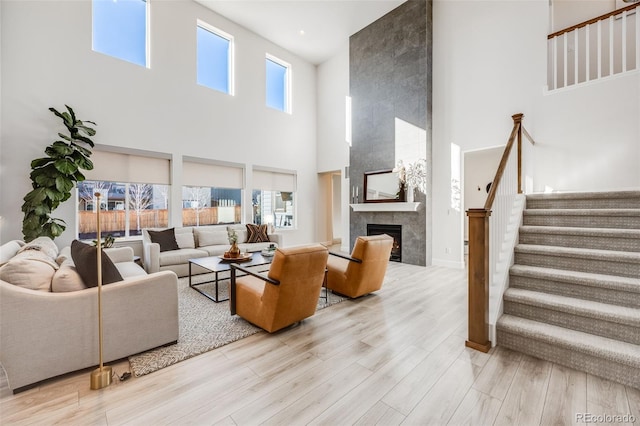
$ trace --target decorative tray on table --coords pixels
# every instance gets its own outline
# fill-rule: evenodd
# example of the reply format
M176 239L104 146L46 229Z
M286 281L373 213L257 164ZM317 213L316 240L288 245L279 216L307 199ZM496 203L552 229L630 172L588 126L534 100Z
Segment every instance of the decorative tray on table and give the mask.
M241 262L250 260L252 258L252 254L250 253L242 253L237 257L227 257L223 255L219 255L219 259L226 261Z

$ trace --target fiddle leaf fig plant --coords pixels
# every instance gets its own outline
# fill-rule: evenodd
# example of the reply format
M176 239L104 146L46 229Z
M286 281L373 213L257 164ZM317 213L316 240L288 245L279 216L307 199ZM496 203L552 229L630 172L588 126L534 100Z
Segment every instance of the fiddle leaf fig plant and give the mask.
M45 149L46 157L34 159L31 163L31 171L30 176L33 188L23 199L22 211L24 215L22 230L25 241L30 241L41 236L46 236L52 239L61 235L66 227L65 222L58 218L53 218L49 215L63 202L71 198L71 192L76 182L86 180L81 170L93 170L93 164L89 158L95 143L90 139L97 132L90 125L96 126L95 122L78 120L72 108L65 104L67 111L60 112L53 108L48 109L62 120L69 134L57 133L61 140L57 140Z

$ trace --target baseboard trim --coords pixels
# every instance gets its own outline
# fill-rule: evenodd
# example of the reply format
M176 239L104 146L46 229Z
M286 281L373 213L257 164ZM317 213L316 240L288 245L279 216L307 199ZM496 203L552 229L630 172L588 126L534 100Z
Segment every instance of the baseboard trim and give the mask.
M462 261L454 261L442 259L432 259L432 265L435 266L440 266L450 268L460 269L464 269L466 264Z

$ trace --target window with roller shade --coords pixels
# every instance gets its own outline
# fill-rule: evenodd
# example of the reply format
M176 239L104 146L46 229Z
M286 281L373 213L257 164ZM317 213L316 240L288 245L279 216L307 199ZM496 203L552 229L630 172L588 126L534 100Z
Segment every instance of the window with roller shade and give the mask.
M296 224L295 203L296 175L294 172L285 172L254 169L253 174L252 209L252 214L253 222L257 224L267 224L272 225L276 228L295 228Z
M225 164L205 163L185 160L183 164L182 211L183 226L196 226L229 223L241 223L242 217L242 194L244 170L242 166Z
M96 211L99 207L101 213L101 234L116 237L130 237L142 235L142 228L159 227L167 227L169 215L169 188L170 165L167 159L100 151L94 151L91 157L95 169L86 172L86 181L78 182L77 189L78 217L78 239L94 239L97 235ZM96 193L100 193L100 206L97 200Z

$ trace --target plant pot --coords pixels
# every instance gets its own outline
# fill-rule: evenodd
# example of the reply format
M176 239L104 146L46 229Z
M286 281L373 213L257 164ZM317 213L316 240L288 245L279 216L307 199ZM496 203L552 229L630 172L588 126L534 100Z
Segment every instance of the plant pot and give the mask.
M236 242L233 242L228 252L228 257L233 258L238 258L241 252Z

